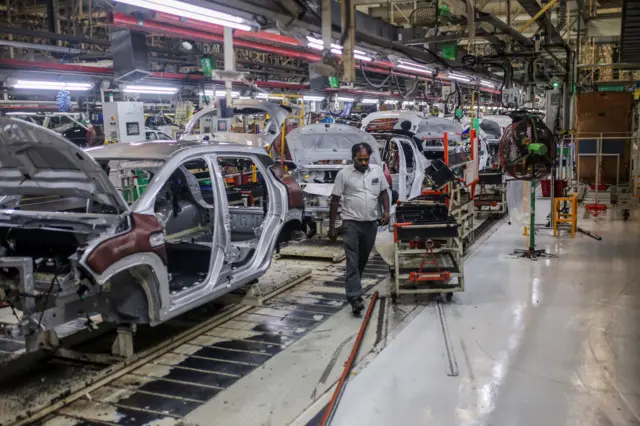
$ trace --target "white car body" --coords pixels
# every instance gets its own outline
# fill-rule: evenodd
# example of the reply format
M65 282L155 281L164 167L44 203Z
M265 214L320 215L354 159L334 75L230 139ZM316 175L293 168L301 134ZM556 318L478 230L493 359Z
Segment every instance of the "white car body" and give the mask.
M194 129L202 118L211 115L217 115L217 108L213 106L203 108L192 116L185 128L185 131L180 140L191 141L199 141L212 140L221 141L260 148L264 148L269 146L280 136L282 126L287 116L287 111L272 103L254 100L234 100L232 107L234 110L234 114L251 113L268 113L270 117L265 126L259 134L246 133L236 133L227 131L221 132L198 134L194 133Z
M356 144L364 142L372 147L371 164L383 165L376 140L373 136L357 128L342 124L324 123L322 124L313 124L297 128L288 133L286 137L286 142L291 154L292 160L296 167L292 174L303 189L305 197L305 209L304 213L306 224L315 227L315 232L324 236L329 213L329 198L332 192L335 177L340 170L352 164L351 148Z
M404 111L383 111L372 113L365 117L362 122L362 129L368 132L382 132L388 130L405 130L411 132L415 137L422 141L422 150L427 159L442 158L444 149L444 134L447 133L450 154L462 152L464 148L461 144L461 135L463 130L461 125L449 119L445 118L428 116L423 113L415 111ZM405 129L403 129L403 123L409 122L411 126L405 125Z

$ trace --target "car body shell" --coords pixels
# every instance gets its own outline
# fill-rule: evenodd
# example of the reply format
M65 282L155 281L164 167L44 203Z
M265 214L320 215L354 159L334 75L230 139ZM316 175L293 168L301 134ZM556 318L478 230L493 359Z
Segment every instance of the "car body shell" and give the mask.
M251 282L263 274L269 267L277 236L292 214L290 195L287 185L271 171L274 165L263 149L233 144L201 143L190 141L159 141L109 145L83 150L54 132L21 120L0 118L0 185L3 195L0 199L0 229L8 240L14 238L19 245L23 234L26 248L18 255L12 255L10 245L0 247L0 266L19 260L22 269L34 267L36 259L29 256L29 250L37 251L34 246L26 246L26 238L34 232L50 232L60 236L73 235L72 241L81 241L65 262L65 276L53 276L60 284L50 296L50 306L43 311L30 301L30 295L42 296L46 291L39 287L33 276L18 280L0 275L0 287L26 295L19 305L25 315L12 332L31 338L28 342L37 342L42 333L77 318L79 306L87 312L99 313L110 321L156 325ZM204 201L198 183L187 180L183 184L191 204L209 218L210 228L204 227L204 232L212 238L203 245L210 247L210 263L205 277L184 289L170 290L171 277L168 271L165 247L170 244L156 206L157 199L174 174L195 159L207 165L211 179L211 203ZM268 204L258 209L230 206L225 195L225 183L218 161L222 158L242 158L251 160L262 178L268 194ZM155 174L140 197L129 206L104 168L109 161L130 162L155 168ZM85 200L86 211L56 211L45 202L33 208L16 209L21 202L41 195L43 191L63 200ZM239 249L233 239L234 227L254 222L255 243L247 260L240 265L233 263L233 256ZM90 210L95 205L108 212Z

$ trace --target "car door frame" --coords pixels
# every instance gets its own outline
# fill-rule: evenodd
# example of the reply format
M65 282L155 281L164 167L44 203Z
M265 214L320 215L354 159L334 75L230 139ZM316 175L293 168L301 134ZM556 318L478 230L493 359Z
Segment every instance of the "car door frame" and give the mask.
M251 160L256 166L256 171L262 175L267 186L268 202L268 210L264 221L270 220L270 229L263 228L262 232L253 257L247 264L237 268L228 267L222 274L228 283L235 288L260 276L267 270L270 265L277 238L285 223L288 209L288 191L286 185L277 181L269 168L274 162L265 154L261 155L254 152L240 151L227 151L217 153L214 160L220 175L220 181L224 186L224 181L217 158L243 158ZM228 244L231 244L231 226L230 209L227 202L223 215ZM226 203L226 192L224 198Z
M158 291L161 304L158 316L160 322L168 319L201 305L207 301L216 297L216 290L222 287L224 280L221 273L224 263L224 255L230 238L225 230L223 213L227 202L226 197L221 196L222 175L210 152L198 150L180 153L171 158L167 162L153 179L142 196L134 205L135 213L155 215L154 205L159 192L176 169L187 162L199 159L203 159L208 165L213 187L214 204L212 205L213 211L213 235L211 249L211 258L207 277L200 283L174 294L170 291L168 278L158 280L160 287Z

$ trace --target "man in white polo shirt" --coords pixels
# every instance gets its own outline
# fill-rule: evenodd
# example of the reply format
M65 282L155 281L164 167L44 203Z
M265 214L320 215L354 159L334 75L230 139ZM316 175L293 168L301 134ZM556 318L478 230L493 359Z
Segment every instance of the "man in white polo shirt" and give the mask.
M389 204L388 191L389 185L380 166L369 164L372 147L365 143L359 143L352 146L352 154L353 164L342 169L336 176L331 199L329 237L334 241L337 237L335 225L339 203L342 198L341 216L343 227L343 235L346 258L345 290L347 298L355 315L359 315L364 308L361 279L370 254L374 246L377 233L378 224L386 225L389 220ZM379 205L383 205L383 212L380 218Z

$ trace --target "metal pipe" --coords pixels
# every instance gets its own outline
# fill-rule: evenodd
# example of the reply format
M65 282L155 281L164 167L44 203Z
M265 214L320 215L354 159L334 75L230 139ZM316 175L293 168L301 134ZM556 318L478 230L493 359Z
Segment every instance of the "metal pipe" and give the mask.
M548 10L556 4L558 0L552 0L545 6L535 15L521 27L517 30L521 33L539 18Z
M344 369L338 383L335 391L327 407L324 415L321 421L320 425L325 426L329 424L335 412L338 402L344 391L346 380L351 371L360 347L363 338L373 311L373 309L378 298L378 291L375 291L373 294L359 331Z
M155 12L153 20L178 26L219 34L223 34L224 26L207 23L162 12ZM287 44L293 46L304 46L299 40L295 38L272 33L264 31L259 31L255 32L239 30L234 30L234 39L253 39L271 43Z
M55 52L67 54L80 54L99 53L92 51L86 50L59 46L22 42L6 40L0 40L0 46L9 46L13 48L18 48L38 50Z
M152 20L144 20L120 13L114 13L111 22L116 27L132 29L167 36L182 37L217 43L223 43L224 39L223 36L211 33L174 26ZM235 45L239 47L243 47L248 49L271 53L303 59L312 62L316 62L321 60L320 56L305 52L264 44L241 40L236 40Z
M24 36L67 41L73 43L83 43L104 46L110 46L110 40L103 40L91 39L83 37L63 34L57 34L49 32L31 30L31 29L17 27L5 26L0 25L0 33L7 34Z

